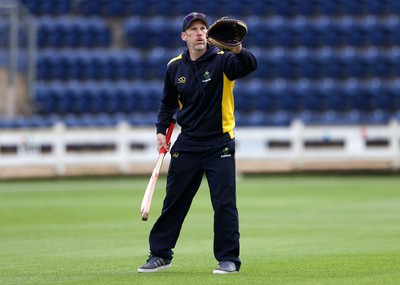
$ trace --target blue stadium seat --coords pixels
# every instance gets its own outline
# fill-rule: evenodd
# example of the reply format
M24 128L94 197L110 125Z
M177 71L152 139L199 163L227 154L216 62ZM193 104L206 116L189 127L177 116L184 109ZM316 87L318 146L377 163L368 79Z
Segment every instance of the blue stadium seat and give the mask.
M9 21L5 19L1 18L0 19L0 46L3 47L7 46L7 45L9 41Z
M363 56L359 56L354 54L354 55L345 56L343 57L344 63L347 69L347 76L352 77L360 79L366 79L370 78L371 74L371 67L368 63L368 62Z
M283 56L279 61L276 68L277 68L277 77L282 78L289 80L295 80L299 79L300 75L299 67L296 61L293 57L289 56Z
M66 114L63 118L63 123L69 128L79 127L83 125L81 123L78 116L74 114Z
M305 110L299 114L299 119L306 125L337 125L342 124L343 118L342 120L342 115L333 110L327 110L320 112L312 112L308 110Z
M387 24L376 24L378 25L373 25L369 28L368 32L369 36L369 40L370 44L377 47L388 48L392 47L394 43L393 38L393 33L397 33L392 29L392 26Z
M365 10L364 3L363 1L355 0L353 1L342 1L343 12L344 14L356 17L360 17L364 16L366 12Z
M298 45L298 38L299 36L295 28L289 24L287 24L284 22L272 26L275 30L276 38L276 45L291 49L292 48L296 48Z
M240 3L237 1L232 1L228 2L226 1L222 1L219 3L214 1L217 6L208 4L206 10L205 8L206 13L210 15L214 15L215 17L219 17L223 15L228 15L231 17L238 17L238 15L242 15L244 16L251 15L251 13L252 12L247 9L252 8L244 3ZM258 15L258 13L253 13L252 15ZM212 1L210 1L209 2L214 2Z
M338 55L333 54L326 56L322 56L321 59L323 66L324 73L326 77L339 80L344 80L349 78L348 69L348 63L344 57L343 55Z
M313 49L316 49L321 47L322 43L322 37L321 32L316 25L304 23L305 24L299 24L294 27L297 35L298 35L298 45Z
M301 97L299 95L297 91L297 88L290 86L283 86L280 88L276 88L275 91L275 95L273 104L274 108L273 108L275 112L280 112L284 111L288 113L289 114L294 114L300 111L302 107L300 101Z
M46 16L39 19L38 40L38 47L43 48L50 47L54 48L71 47L87 47L89 48L94 47L108 47L111 41L110 34L110 30L102 20L97 17L89 18L77 17L72 19L65 17L54 18Z
M142 65L142 78L147 80L156 79L164 79L167 65L170 60L173 56L166 49L162 48L156 48L151 51L147 53L146 65Z
M258 126L263 126L267 125L267 116L264 112L257 110L255 111L250 112L236 111L235 114L236 122L236 126L249 126L253 127Z
M100 1L94 0L78 0L78 8L80 12L81 13L86 16L97 16L101 14L101 8Z
M91 48L98 47L104 48L110 46L111 40L111 32L109 28L101 18L93 17L95 18L89 18L86 23L80 19L80 23L85 25L86 27L82 29L81 38L81 46Z
M35 91L34 98L34 108L38 114L49 114L55 111L55 105L54 107L55 102L50 96L49 89L48 87L41 84L37 84Z
M47 53L43 52L39 52L37 56L36 67L36 75L38 80L49 80L51 76L51 68L50 70L51 61L50 57Z
M386 111L379 109L375 110L374 110L366 114L366 122L367 124L382 125L386 125L388 124L391 117L389 113Z
M318 115L316 113L309 110L302 110L297 116L297 117L300 121L306 125L314 124L318 119Z
M71 107L70 108L69 112L76 114L81 114L86 112L87 110L87 106L88 102L87 102L86 98L81 90L82 87L81 84L77 84L76 82L71 82L67 84L66 84L63 91L63 95L62 95L69 103Z
M269 124L270 126L281 127L289 127L293 119L292 115L288 112L284 110L279 110L279 111L272 113L269 117Z
M246 105L246 87L242 84L239 82L238 81L235 85L233 93L234 94L234 98L235 110L240 112L241 111L245 111Z
M135 113L128 114L126 118L128 123L131 125L138 126L154 126L156 122L157 118L157 114L153 112L133 112Z
M81 50L80 52L76 53L70 53L73 55L70 61L71 63L74 62L74 65L70 65L70 78L79 80L83 81L87 80L91 80L100 78L99 74L102 70L97 64L96 60L98 57L105 58L107 55L102 55L102 51Z
M104 86L102 90L101 91L101 96L104 101L104 105L103 103L104 108L102 112L100 113L104 113L111 114L119 112L121 108L120 106L121 102L118 99L117 93L116 92L115 87L110 84L108 85L110 86Z
M346 23L341 26L342 30L343 28L344 37L346 45L355 47L360 48L368 47L370 43L369 40L368 32L367 28L363 25L362 24L350 23L346 24ZM349 2L353 2L351 1L346 1Z
M289 2L292 2L295 10L295 16L300 15L308 17L316 17L320 15L320 8L319 1L313 0L315 1L290 0L292 1Z
M371 103L371 99L369 96L368 89L364 86L358 85L356 86L347 86L345 89L345 93L346 91L349 101L350 109L357 110L360 112L368 112L372 110L373 108Z
M146 103L145 110L148 112L157 112L159 108L160 104L163 94L163 79L159 80L155 79L156 80L150 80L147 84L148 86Z
M300 55L296 57L297 64L299 68L299 77L302 78L307 78L313 80L319 80L323 78L325 76L323 63L319 57L315 55Z
M325 98L321 92L318 87L312 85L308 86L310 87L304 88L299 92L301 103L302 109L304 110L308 110L314 113L320 112L325 110L326 106L324 100Z
M342 120L341 124L344 125L356 125L363 124L365 121L365 114L364 114L358 110L351 110L342 114Z
M52 14L55 15L62 15L70 13L72 8L72 4L71 0L59 0L54 2L56 3L55 6L53 8Z
M379 79L371 80L365 87L367 92L368 99L371 105L371 111L376 110L381 110L385 112L391 112L395 111L395 102L394 102L390 87Z
M110 68L108 65L108 61L106 56L105 56L100 52L94 52L90 58L91 59L88 59L89 63L87 67L87 79L91 78L97 80L106 80L108 75L110 74Z
M43 116L36 114L32 115L27 117L28 124L27 122L28 127L33 128L48 128L53 126L54 124L47 116Z
M343 88L332 82L333 83L323 84L320 86L322 94L324 97L325 106L326 110L331 110L336 112L337 113L342 113L348 111L350 107L348 100L348 97L344 91Z
M95 82L90 82L84 86L79 90L77 90L78 94L87 100L87 112L95 114L96 113L100 113L104 111L104 101L99 92L100 88Z
M248 8L248 15L254 15L264 17L274 16L278 15L276 10L276 6L279 1L277 0L270 0L268 1L249 1L247 6ZM242 8L239 1L237 1L234 6L228 5L228 8L232 10L231 11L230 14L239 15L241 15L241 10Z
M334 48L340 48L344 46L345 44L345 34L343 30L340 26L335 23L332 23L328 22L326 23L320 23L317 27L318 30L321 35L321 44L324 46L328 46Z
M394 85L388 86L388 92L390 97L390 101L392 106L391 110L393 113L397 113L400 112L400 89L396 84L392 84Z
M127 50L125 54L124 52L123 60L121 68L121 73L122 79L128 79L130 80L140 78L142 74L142 69L140 68L144 65L141 54L136 50L131 49L133 50Z
M62 53L58 54L54 54L51 59L52 63L52 74L51 79L54 80L60 80L65 81L69 79L69 70L71 66L74 66L74 60L71 64L70 59L66 53L65 53Z
M237 97L242 97L242 104L240 104L240 110L247 112L250 112L254 110L268 110L270 103L270 98L269 100L270 95L266 88L266 84L262 80L258 79L254 79L247 82L248 83L243 82L241 88L237 91L241 90L241 94L237 94Z
M21 1L31 13L40 16L48 15L55 16L63 15L69 13L71 9L71 1L69 0L56 0L50 1L28 0L21 0Z
M105 16L106 17L119 17L123 15L124 15L125 6L123 1L121 0L115 0L113 1L104 1L102 4L101 11L101 15Z
M316 5L318 5L321 15L324 15L332 17L338 17L343 15L342 7L341 2L343 1L337 1L315 0Z
M277 76L277 69L279 62L279 60L273 56L267 53L261 53L257 55L256 55L258 66L257 64L257 68L253 73L254 77L257 78L262 78L266 80L272 80L276 78Z
M390 79L394 77L394 67L392 62L391 61L390 57L382 55L376 54L374 55L368 55L366 59L368 62L368 66L370 66L370 68L371 76L383 79Z
M140 49L146 49L150 47L150 43L149 42L146 27L147 29L147 25L143 23L144 19L142 17L138 16L133 16L125 20L124 27L124 33L125 39L127 43L130 47L132 47ZM138 2L142 2L140 1L135 1Z
M37 43L39 48L54 47L61 45L61 44L56 42L57 45L53 45L55 42L53 39L57 33L56 28L57 28L50 17L43 17L39 19L38 24L38 28ZM58 36L59 38L59 34L58 32ZM61 42L61 40L58 41Z
M273 86L271 87L267 85L269 84L262 84L259 88L259 93L253 100L251 109L250 109L246 110L249 112L252 108L254 110L260 110L266 112L274 112L278 111L279 108L278 103L278 99L282 94L279 92L283 91L279 88Z
M272 25L267 24L265 23L261 23L259 27L260 28L259 32L260 34L255 33L255 30L253 29L254 36L255 38L254 45L266 48L272 48L278 45L277 38L278 29ZM251 30L250 33L252 33Z
M400 2L396 0L386 0L386 1L388 5L388 10L391 15L399 15L400 11Z
M330 110L323 111L319 116L319 124L326 125L339 125L343 124L343 113L340 113L335 110L329 109Z
M386 16L390 13L389 7L388 3L391 1L381 0L367 0L369 1L365 1L365 12L367 15Z
M49 87L49 92L50 100L53 100L54 104L54 110L52 110L52 113L62 114L71 113L71 103L72 103L65 95L65 85L58 82L56 82Z
M392 68L393 76L395 78L400 76L400 53L393 53L387 58L389 59L391 68Z
M292 18L296 16L297 14L297 9L296 4L294 0L290 0L292 1L276 1L274 4L275 12L276 14L286 18Z
M237 82L235 85L233 93L234 94L234 98L235 110L239 112L247 112L248 110L248 98L252 95L248 94L247 85L245 82Z
M139 101L138 99L137 101L137 92L135 91L135 87L129 86L121 86L118 92L121 99L121 112L126 113L138 112L141 111L141 105Z

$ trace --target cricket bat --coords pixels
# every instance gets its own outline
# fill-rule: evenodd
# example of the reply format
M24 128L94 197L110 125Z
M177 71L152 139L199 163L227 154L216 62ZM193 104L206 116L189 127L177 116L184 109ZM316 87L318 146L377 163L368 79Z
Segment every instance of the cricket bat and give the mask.
M161 168L164 160L164 158L167 152L165 148L163 147L162 147L159 152L158 159L155 167L152 172L151 176L146 189L144 195L141 206L141 216L143 221L147 221L149 214L151 204L153 195ZM166 142L169 143L175 125L175 121L176 120L172 121L168 129L166 136Z

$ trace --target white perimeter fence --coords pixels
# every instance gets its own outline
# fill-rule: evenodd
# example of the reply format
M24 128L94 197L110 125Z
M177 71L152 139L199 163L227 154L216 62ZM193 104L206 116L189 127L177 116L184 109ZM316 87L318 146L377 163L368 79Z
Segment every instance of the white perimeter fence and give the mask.
M311 171L375 171L398 172L400 168L400 126L398 121L394 120L387 125L355 126L306 126L297 120L289 127L236 128L236 147L237 169L239 173L261 173ZM92 175L120 175L143 174L149 175L157 159L155 128L134 128L126 124L121 124L114 128L106 129L69 129L60 124L50 129L34 129L0 130L0 178L41 177ZM168 166L169 156L167 156L161 171L165 172ZM171 141L174 141L180 130L177 126Z

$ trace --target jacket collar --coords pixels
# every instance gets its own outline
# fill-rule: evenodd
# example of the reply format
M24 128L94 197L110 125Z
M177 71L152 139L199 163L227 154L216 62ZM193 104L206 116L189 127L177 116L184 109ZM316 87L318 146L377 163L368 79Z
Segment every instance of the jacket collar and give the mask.
M215 56L219 51L219 49L213 45L207 44L207 50L205 54L204 54L195 61L196 62L201 62L206 61L211 58ZM189 51L190 50L186 49L183 54L183 58L185 62L190 62L190 58Z

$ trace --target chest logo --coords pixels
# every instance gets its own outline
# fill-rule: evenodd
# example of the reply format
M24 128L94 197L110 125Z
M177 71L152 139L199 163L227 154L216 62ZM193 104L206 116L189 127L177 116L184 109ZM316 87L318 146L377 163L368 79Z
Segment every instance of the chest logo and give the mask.
M178 84L184 84L186 82L186 78L182 76L183 77L178 78Z
M203 75L202 82L204 82L202 83L207 82L211 80L210 73L211 72L206 71Z

